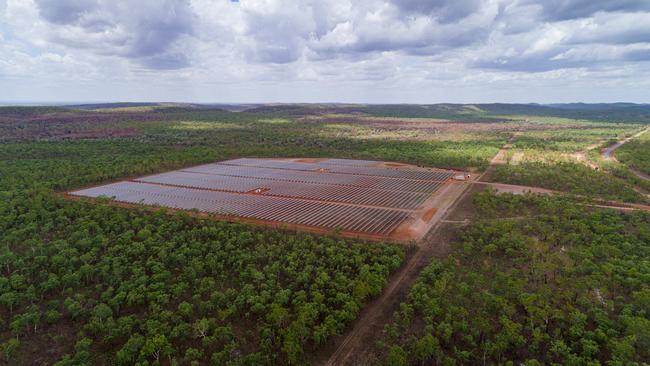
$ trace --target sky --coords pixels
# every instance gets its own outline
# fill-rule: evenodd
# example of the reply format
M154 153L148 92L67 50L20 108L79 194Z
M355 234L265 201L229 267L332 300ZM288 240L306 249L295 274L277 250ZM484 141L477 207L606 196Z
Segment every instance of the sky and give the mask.
M307 102L376 103L478 103L482 102L543 103L576 102L627 102L650 103L650 0L305 0L137 0L0 0L0 102L39 103L138 101L220 103Z

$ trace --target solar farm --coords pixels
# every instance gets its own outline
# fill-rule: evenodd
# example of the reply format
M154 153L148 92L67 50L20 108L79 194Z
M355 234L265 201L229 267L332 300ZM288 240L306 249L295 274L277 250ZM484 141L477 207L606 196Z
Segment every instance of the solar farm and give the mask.
M69 196L94 198L108 197L120 203L145 205L184 210L194 210L230 221L239 221L323 233L336 232L346 236L380 240L388 239L398 241L418 240L428 231L429 225L445 188L456 183L452 179L458 172L408 165L366 160L326 159L264 159L243 158L182 169L70 192Z

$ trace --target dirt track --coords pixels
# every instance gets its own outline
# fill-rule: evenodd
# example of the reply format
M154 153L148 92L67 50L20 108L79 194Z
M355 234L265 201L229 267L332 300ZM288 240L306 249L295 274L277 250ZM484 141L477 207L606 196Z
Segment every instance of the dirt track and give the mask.
M551 194L555 191L541 188L488 182L484 182L495 166L506 163L506 154L516 137L515 133L493 158L488 169L474 180L466 182L459 187L435 216L436 221L429 233L408 259L404 266L390 277L387 286L379 297L372 300L365 306L347 333L335 339L325 348L325 352L332 350L329 359L322 359L315 355L312 363L330 366L345 365L369 365L378 363L373 354L374 343L381 334L384 326L391 318L417 279L419 273L433 258L445 258L449 253L449 245L453 237L453 226L470 223L469 214L465 208L470 192L483 189L489 186L500 192L518 194L533 193ZM621 211L640 210L650 211L650 206L627 204L616 202L604 202L600 204L589 204L593 207L616 209Z
M349 332L334 341L335 348L328 360L315 360L315 364L333 365L358 365L367 363L375 341L382 331L385 324L390 318L417 279L420 271L435 258L445 258L449 253L449 245L452 235L452 226L443 222L459 201L472 186L468 184L458 185L458 189L446 207L440 208L438 212L442 212L436 219L437 221L431 230L397 273L393 274L381 295L368 303L357 318Z
M607 160L614 159L616 158L613 155L616 149L620 148L619 147L633 139L638 137L649 131L650 131L650 127L645 129L629 137L619 141L613 145L605 149L602 153L603 158Z
M554 130L564 128L569 128L580 129L589 127L582 124L576 124L568 123L561 125L547 125L523 121L504 120L502 121L478 121L469 119L462 121L427 118L374 117L357 115L358 116L334 117L310 116L303 117L298 120L307 123L338 124L349 124L366 126L372 128L391 131L398 130L417 130L424 131L436 134L447 134L459 132L470 133L499 132L521 131Z
M510 137L493 158L492 158L488 167L475 181L479 182L487 181L497 166L507 164L507 156L508 150L512 147L516 137L521 134L518 132L514 132Z
M536 193L547 194L554 193L554 191L547 189L543 188L526 186L498 183L478 181L472 184L489 186L493 188L498 192L505 193L519 194L532 193Z
M650 128L647 128L629 137L619 141L613 145L605 149L602 153L602 157L606 160L612 160L616 161L614 154L616 150L624 144L635 138L639 137L645 133L650 131ZM629 168L631 172L640 178L646 180L650 180L650 176L646 174L631 168Z
M374 342L381 333L383 328L417 279L420 271L435 258L445 258L448 254L454 223L445 222L456 208L458 204L468 197L468 193L478 186L472 182L482 181L485 176L495 165L504 164L507 152L516 137L514 133L492 160L488 169L474 180L457 184L455 190L447 192L445 201L441 203L433 219L435 221L426 237L420 243L401 269L390 277L389 281L381 295L368 303L361 312L348 332L334 340L331 346L333 350L329 358L325 360L318 359L314 360L314 364L323 364L328 366L373 364L372 353Z

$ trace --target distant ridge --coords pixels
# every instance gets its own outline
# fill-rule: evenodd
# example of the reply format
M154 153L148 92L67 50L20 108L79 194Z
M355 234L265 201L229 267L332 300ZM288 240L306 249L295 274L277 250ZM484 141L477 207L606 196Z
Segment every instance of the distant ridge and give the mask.
M117 102L113 103L95 103L32 107L22 106L12 106L0 107L7 111L12 109L26 114L30 108L62 108L71 110L86 111L144 112L148 111L169 113L187 111L209 111L242 112L253 114L266 114L298 117L308 115L348 114L390 117L444 119L458 121L492 121L517 120L524 116L532 116L566 118L611 122L638 123L650 123L650 104L642 104L621 102L615 103L562 103L546 104L530 103L526 104L500 103L457 104L453 103L423 104L357 104L335 103L248 103L244 104L230 103L183 103L163 102L159 103L147 102Z

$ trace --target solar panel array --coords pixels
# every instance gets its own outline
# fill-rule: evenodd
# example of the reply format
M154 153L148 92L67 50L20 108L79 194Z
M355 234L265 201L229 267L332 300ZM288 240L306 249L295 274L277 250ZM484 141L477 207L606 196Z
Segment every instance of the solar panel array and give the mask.
M120 202L153 205L178 209L191 209L223 215L231 215L261 220L352 231L384 236L388 235L413 214L453 173L448 171L439 170L383 168L380 162L360 160L329 159L313 163L265 159L236 159L214 164L208 164L72 192L74 196L97 197L104 196L111 197Z
M333 165L327 161L315 163L305 163L289 161L281 161L269 159L263 159L241 158L222 162L221 164L228 165L262 167L281 169L317 171L324 171L337 173L389 177L426 180L445 180L451 176L452 172L436 169L435 170L429 169L411 169L365 166L349 166L341 164L337 165Z
M218 164L209 164L195 167L183 169L180 171L213 175L225 175L243 177L268 179L298 183L317 183L337 185L345 185L388 190L432 193L436 191L443 180L425 180L397 179L386 177L369 176L315 171L287 170L279 168L252 167L250 166L233 166Z
M382 163L378 161L366 160L341 159L327 159L322 161L321 160L321 164L333 165L354 166L376 166Z
M175 171L136 179L137 182L153 183L199 189L238 192L249 192L260 188L265 189L264 195L278 196L337 202L404 209L417 209L430 195L426 193L386 190L355 186L341 186L318 183L305 183L293 184L288 181L269 179L222 175L216 175L200 174L183 171Z
M379 235L387 235L409 217L410 212L383 208L343 205L326 202L309 201L259 195L244 195L227 192L218 192L131 182L119 182L104 186L73 192L77 196L93 197L108 196L120 202L146 204L186 210L196 209L200 211L224 215L232 215L256 219L324 227L331 229L340 228L344 230L356 231Z

